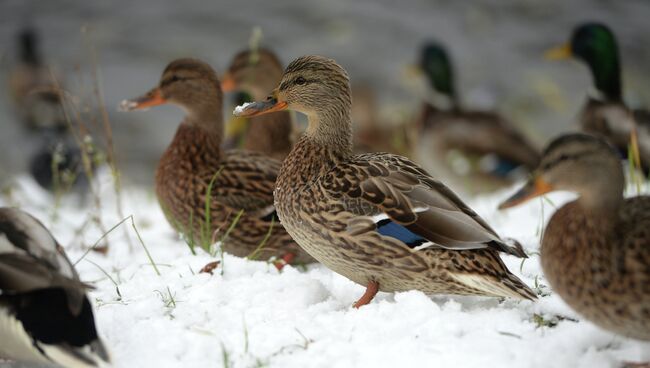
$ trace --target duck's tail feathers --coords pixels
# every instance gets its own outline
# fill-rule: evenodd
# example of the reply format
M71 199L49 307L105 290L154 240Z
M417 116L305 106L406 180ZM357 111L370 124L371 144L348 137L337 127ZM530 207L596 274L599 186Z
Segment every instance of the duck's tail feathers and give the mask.
M503 241L495 240L491 242L492 248L496 249L505 253L521 258L528 258L528 256L525 252L520 242L515 239L508 238Z
M500 278L492 277L488 277L484 275L462 273L452 274L456 280L481 292L481 294L498 297L509 297L519 299L533 300L537 299L536 293L522 282L519 278L511 274L508 274Z

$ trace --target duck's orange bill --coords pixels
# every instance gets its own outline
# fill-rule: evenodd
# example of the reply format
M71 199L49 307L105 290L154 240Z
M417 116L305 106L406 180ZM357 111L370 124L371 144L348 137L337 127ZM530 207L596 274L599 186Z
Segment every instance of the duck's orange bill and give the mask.
M544 58L550 60L560 60L572 58L573 54L571 49L571 45L567 43L563 45L547 50L544 54Z
M509 198L500 204L498 208L501 209L510 208L518 205L538 196L548 193L553 191L553 187L539 177L535 177L528 181L525 186Z
M236 88L236 84L234 79L230 73L226 72L222 77L221 83L221 87L223 92L231 92L235 90Z
M121 101L120 108L123 111L129 111L149 108L150 107L160 105L167 103L167 101L162 95L160 88L155 88L142 96L134 99Z
M271 98L266 101L260 102L247 103L236 108L233 113L235 116L242 117L251 117L287 109L288 103L284 101L278 101L273 98Z

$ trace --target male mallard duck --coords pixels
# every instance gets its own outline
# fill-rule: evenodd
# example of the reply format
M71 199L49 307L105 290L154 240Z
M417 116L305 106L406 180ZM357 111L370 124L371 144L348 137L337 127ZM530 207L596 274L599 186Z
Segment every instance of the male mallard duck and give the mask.
M238 53L233 59L227 71L223 77L221 85L224 92L239 90L247 92L256 100L263 100L269 91L277 85L282 75L282 66L276 55L268 49L261 48L254 50L246 50ZM251 118L245 133L243 148L251 151L260 152L280 160L284 159L291 149L292 143L292 132L293 126L291 114L285 111L276 114L260 116Z
M242 150L224 151L221 147L223 131L222 93L217 75L209 65L196 59L179 59L170 63L164 70L159 85L146 94L136 99L123 101L122 108L126 110L141 109L168 103L182 107L187 113L170 145L161 158L156 171L156 191L159 201L171 224L178 231L195 239L199 245L212 240L216 230L223 234L229 231L228 237L221 246L223 250L233 255L243 257L251 255L264 242L261 252L257 252L259 259L266 259L276 256L302 263L312 261L311 257L301 250L275 218L273 203L273 188L281 163L260 153ZM233 229L228 229L236 221ZM239 211L242 215L236 220Z
M334 61L320 56L304 56L293 61L286 69L279 85L267 101L248 104L235 110L237 115L252 116L280 110L290 109L306 114L309 124L305 132L282 164L275 192L275 203L280 220L294 239L315 258L334 271L367 288L364 296L355 303L356 307L369 303L378 290L391 292L415 289L430 293L442 293L497 296L534 299L536 294L509 272L499 257L499 250L524 257L523 249L507 246L492 229L448 188L428 175L423 169L405 157L386 153L352 154L352 138L350 85L347 72Z
M524 173L534 169L539 159L539 153L529 141L513 127L511 123L495 112L466 110L461 105L454 85L452 65L443 46L435 43L428 43L422 48L418 67L426 76L431 86L439 96L440 107L425 103L417 125L421 131L417 152L420 160L432 172L471 192L491 190L510 184Z
M38 50L38 35L34 29L27 28L20 32L18 39L19 49L19 63L9 76L9 87L19 117L28 128L40 131L44 130L53 131L61 133L67 131L67 125L59 89L55 84L49 69L43 62Z
M545 56L550 59L564 59L573 57L586 63L591 72L598 96L590 96L582 110L579 118L582 130L589 133L602 135L612 143L624 157L627 157L631 135L636 134L641 163L646 173L650 168L650 112L643 110L631 110L624 103L622 94L621 75L617 43L614 34L606 25L598 23L584 23L574 29L569 43L548 51Z
M108 354L97 333L91 305L85 293L88 286L80 281L78 275L59 244L39 221L21 210L0 207L0 342L0 356L9 359L44 364L54 364L66 367L82 367L103 366L109 363Z
M545 230L541 245L541 261L544 272L552 288L576 311L600 327L625 336L650 341L650 197L644 195L623 200L625 180L617 151L601 138L575 132L556 139L545 149L539 166L528 183L518 192L502 204L499 208L508 208L534 197L556 190L565 190L579 193L578 199L563 206L551 218Z

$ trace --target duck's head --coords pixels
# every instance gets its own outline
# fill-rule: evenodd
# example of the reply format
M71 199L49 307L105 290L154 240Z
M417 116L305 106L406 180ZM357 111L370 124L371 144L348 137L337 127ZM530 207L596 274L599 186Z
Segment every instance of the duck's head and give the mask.
M159 85L140 97L122 102L120 108L125 111L131 111L169 103L180 106L190 114L221 114L221 108L222 94L218 78L214 70L206 63L196 59L184 58L172 61L165 69L160 80Z
M233 59L227 71L222 77L222 81L221 85L224 92L229 92L237 90L249 92L256 100L264 99L270 91L275 87L282 76L283 71L281 63L275 54L270 50L261 48L256 50L245 50L237 54Z
M346 71L333 60L320 56L303 56L290 63L287 67L278 86L264 102L256 102L237 109L234 113L239 116L254 116L271 112L288 109L300 112L308 116L311 122L324 120L331 121L344 121L349 118L351 103L349 78Z
M554 191L570 191L578 194L582 203L589 207L599 207L611 205L616 205L620 202L624 188L624 177L618 152L602 138L582 133L573 133L560 136L551 142L544 151L539 165L527 183L516 193L501 204L500 209L512 207L536 197Z
M597 89L603 93L608 98L618 100L621 94L620 85L620 71L617 42L613 33L606 25L599 23L592 22L582 24L574 29L571 38L569 42L561 46L549 50L545 53L546 58L554 60L573 58L579 59L588 65L593 75Z
M426 76L432 88L454 100L455 98L455 92L453 82L453 73L452 66L444 47L441 45L433 42L429 42L422 47L418 66Z

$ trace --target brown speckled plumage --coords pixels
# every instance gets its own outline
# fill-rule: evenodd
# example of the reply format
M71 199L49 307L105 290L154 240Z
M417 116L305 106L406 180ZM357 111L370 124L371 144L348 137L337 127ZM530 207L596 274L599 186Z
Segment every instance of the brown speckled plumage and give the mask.
M214 180L210 195L210 227L208 237L218 230L216 239L220 239L234 220L240 209L245 211L222 246L224 251L237 256L249 256L263 240L269 231L272 221L274 184L280 165L278 161L259 153L241 150L224 151L220 146L223 132L222 112L222 94L216 74L209 65L195 59L180 59L170 63L164 72L159 86L147 95L155 94L158 90L166 102L179 105L187 111L187 115L180 125L172 142L161 158L156 171L156 192L162 207L165 211L172 227L186 235L192 234L198 243L202 239L201 223L205 218L206 197L210 182ZM304 263L314 261L291 238L276 219L272 231L258 259L267 259L272 256L296 255L295 262Z
M256 100L262 100L278 83L282 75L282 66L276 55L268 49L258 49L253 51L249 50L242 51L235 56L228 69L227 76L231 81L234 88L249 93ZM251 117L243 141L243 148L250 151L259 152L280 160L284 159L290 151L293 144L292 139L293 126L291 114L285 111L274 114Z
M447 188L405 157L384 153L353 155L350 116L350 89L346 72L332 60L317 56L305 56L289 64L275 93L278 101L286 102L289 108L307 114L310 125L282 165L275 193L275 203L282 223L295 240L315 258L333 270L364 286L372 282L379 283L379 290L391 292L415 289L430 293L443 293L500 296L534 299L536 295L506 269L498 254L499 249L521 255L521 250L505 245L488 225ZM415 249L394 237L381 235L372 217L378 216L387 218L436 243L425 249Z
M581 134L571 134L555 140L545 152L533 182L540 181L546 185L547 190L567 190L576 192L580 195L578 199L565 205L554 214L547 225L541 245L541 259L545 275L554 291L562 297L566 303L586 318L603 328L628 337L650 341L650 197L644 195L623 200L624 177L618 156L612 147L600 138ZM522 194L535 184L524 187Z

